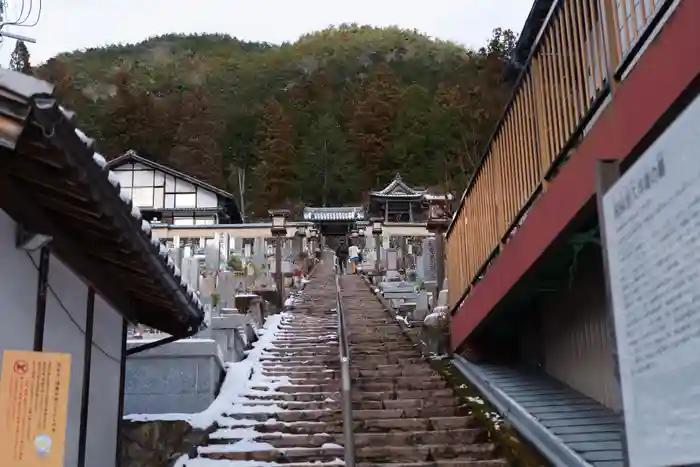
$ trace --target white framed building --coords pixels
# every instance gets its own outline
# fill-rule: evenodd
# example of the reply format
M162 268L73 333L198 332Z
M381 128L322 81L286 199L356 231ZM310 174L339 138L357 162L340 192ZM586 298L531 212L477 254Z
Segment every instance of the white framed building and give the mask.
M133 150L128 150L125 154L110 161L107 166L113 171L123 190L132 200L150 222L170 225L183 226L226 224L237 224L242 222L240 212L233 195L191 176L145 158Z
M171 340L192 335L202 327L204 311L199 299L183 281L178 270L138 209L124 193L103 157L93 151L92 141L74 127L74 116L60 107L49 83L10 70L0 70L0 247L3 252L0 269L0 311L5 325L0 328L0 353L5 350L45 351L71 354L71 367L64 465L74 467L116 465L119 451L118 431L123 409L124 370L127 355L139 351L126 348L127 322L140 323L170 334Z

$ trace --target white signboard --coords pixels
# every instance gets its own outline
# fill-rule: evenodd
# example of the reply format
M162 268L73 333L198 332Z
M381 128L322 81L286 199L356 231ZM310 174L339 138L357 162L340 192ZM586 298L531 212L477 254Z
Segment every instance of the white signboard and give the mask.
M700 98L697 98L607 193L603 200L611 286L630 465L634 467L654 467L700 463L700 316Z

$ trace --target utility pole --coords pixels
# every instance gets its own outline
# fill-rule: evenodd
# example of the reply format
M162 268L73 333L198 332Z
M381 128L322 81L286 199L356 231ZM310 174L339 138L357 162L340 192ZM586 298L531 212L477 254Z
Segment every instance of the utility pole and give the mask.
M36 39L23 35L14 33L6 30L6 26L28 27L32 27L36 26L41 16L42 4L40 0L39 4L39 9L38 14L35 20L32 24L25 24L32 12L32 8L30 5L30 10L25 18L18 18L13 21L7 21L5 17L5 10L6 4L3 0L0 4L0 39L7 38L13 39L27 43L36 43Z
M30 37L17 34L7 31L3 31L2 29L7 23L0 23L0 37L9 38L28 43L36 43L36 40Z

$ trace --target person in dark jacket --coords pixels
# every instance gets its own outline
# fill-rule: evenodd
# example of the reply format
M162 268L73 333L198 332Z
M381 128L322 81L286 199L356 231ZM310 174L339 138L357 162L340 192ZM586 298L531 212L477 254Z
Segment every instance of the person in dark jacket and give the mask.
M347 245L342 241L337 248L335 252L338 263L338 268L339 274L344 274L345 272L347 262L349 253Z

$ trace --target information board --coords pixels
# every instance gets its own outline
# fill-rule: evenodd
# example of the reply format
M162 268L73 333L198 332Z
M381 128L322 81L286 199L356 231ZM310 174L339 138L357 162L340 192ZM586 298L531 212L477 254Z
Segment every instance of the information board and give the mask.
M603 200L608 267L618 351L629 461L632 467L651 467L700 463L700 328L700 99L695 99L606 194Z
M7 350L3 351L2 371L0 378L0 467L63 467L65 440L70 374L70 355L56 353Z

